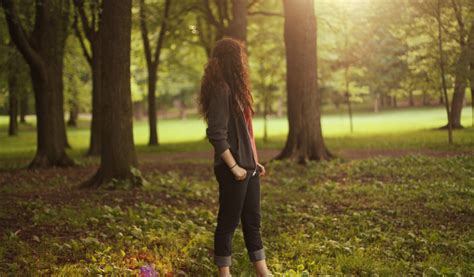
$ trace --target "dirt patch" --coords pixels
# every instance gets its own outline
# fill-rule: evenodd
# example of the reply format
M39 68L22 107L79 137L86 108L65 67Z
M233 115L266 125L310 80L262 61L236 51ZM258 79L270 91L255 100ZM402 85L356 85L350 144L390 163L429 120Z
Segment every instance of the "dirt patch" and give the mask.
M429 149L344 149L346 150L337 151L335 154L343 158L350 159L366 159L373 158L378 156L387 157L401 157L414 154L435 157L443 158L461 155L474 155L474 151L441 151Z
M149 154L141 154L139 158L143 168L150 169L155 169L159 171L166 169L178 168L201 169L203 165L212 168L213 153L210 151L194 151L192 152L169 153ZM366 159L373 158L378 156L389 157L401 157L416 154L442 158L460 155L474 155L474 151L440 151L428 149L345 149L338 151L334 151L335 155L342 158L351 160ZM280 153L281 149L260 149L258 152L261 163L265 163L272 159Z

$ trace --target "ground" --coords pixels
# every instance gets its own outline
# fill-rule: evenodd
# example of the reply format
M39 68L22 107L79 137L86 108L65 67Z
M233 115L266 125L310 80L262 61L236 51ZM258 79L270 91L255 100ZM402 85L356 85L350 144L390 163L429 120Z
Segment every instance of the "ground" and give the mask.
M267 168L267 176L261 177L262 203L262 234L270 268L275 275L300 276L320 274L392 275L455 275L468 276L474 274L474 128L455 131L455 145L447 145L445 132L426 129L395 133L328 136L327 141L330 150L339 157L331 162L312 162L304 166L286 162L266 162L276 154L284 142L284 137L272 136L268 142L258 141L259 153ZM69 153L79 164L75 167L31 171L24 168L32 154L27 145L32 135L26 126L15 142L7 140L18 151L0 149L0 227L0 275L21 272L25 275L109 274L113 272L139 274L141 266L149 264L164 275L185 273L189 276L210 276L216 273L212 261L212 233L216 222L218 192L211 165L212 152L207 142L165 143L158 147L137 146L141 173L148 182L142 189L127 189L126 184L116 183L114 189L78 190L77 185L92 175L97 168L98 158L84 158L84 148L70 149ZM234 236L232 273L236 276L251 276L252 269L247 258L241 229ZM0 144L8 139L0 136Z

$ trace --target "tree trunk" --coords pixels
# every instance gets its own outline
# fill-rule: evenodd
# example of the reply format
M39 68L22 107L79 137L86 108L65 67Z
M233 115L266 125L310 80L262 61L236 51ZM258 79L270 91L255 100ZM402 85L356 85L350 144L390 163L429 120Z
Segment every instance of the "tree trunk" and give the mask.
M26 35L18 17L12 0L1 0L4 8L10 34L13 41L29 64L34 94L37 119L37 152L29 167L33 168L55 166L66 166L73 165L73 161L68 157L65 151L67 144L63 105L63 80L62 82L64 48L67 35L67 29L69 14L69 1L62 0L50 1L44 1L38 0L36 4L36 17L34 29L30 39Z
M76 100L72 100L70 103L69 118L67 124L68 126L73 127L77 127L77 123L79 112L79 106L77 98Z
M373 101L373 108L375 113L378 113L379 111L379 100L380 96L379 93L375 93Z
M461 121L461 116L463 105L466 87L467 87L467 73L469 69L469 54L468 47L464 46L458 59L456 64L455 77L454 92L451 105L451 124L453 129L462 128Z
M139 121L142 120L145 115L145 106L147 101L143 100L139 101L136 101L132 103L133 107L133 115L134 119Z
M87 154L89 156L93 156L100 155L101 151L102 133L102 116L101 101L102 97L101 92L101 64L102 62L100 50L100 37L97 33L94 39L91 43L92 55L91 63L92 83L92 111L91 130L89 148Z
M471 127L474 127L474 62L471 62L470 79L471 100Z
M247 0L227 0L211 1L216 5L215 9L212 7L210 0L202 0L202 5L198 10L204 13L204 17L207 24L204 24L202 20L198 17L197 22L197 27L199 31L199 40L205 51L208 57L210 56L212 47L215 41L219 40L225 36L226 36L246 42L247 38L248 13L247 11L249 4ZM229 4L231 4L231 17L228 11ZM218 16L214 15L214 9L217 10Z
M470 48L471 41L474 40L474 21L473 19L471 26L470 32L468 36L468 44L463 43L464 39L461 37L461 52L459 56L456 64L455 75L455 81L454 92L451 105L451 115L450 119L452 128L463 128L461 124L461 116L467 84L469 68L469 64L470 58L473 54Z
M101 134L102 130L101 107L101 63L100 32L96 25L98 20L100 23L101 14L98 0L91 0L89 7L89 19L84 7L84 0L74 0L73 2L75 6L76 14L73 25L77 37L79 41L84 55L91 69L92 81L92 117L90 127L90 137L89 148L86 154L88 156L95 156L100 154L101 150ZM83 32L90 46L90 52L87 48L82 34ZM82 33L79 27L78 21L79 16L82 27Z
M247 40L247 0L232 0L232 11L233 17L231 22L226 30L225 34L230 37L246 42Z
M156 71L150 69L149 73L148 84L148 108L149 130L150 133L149 138L149 145L158 145L159 143L158 141L157 124L156 93L155 95L156 87Z
M441 6L441 0L437 0L437 12L436 17L438 25L438 42L439 58L440 76L441 74L442 89L447 116L448 122L448 143L452 145L452 121L450 115L451 113L449 105L449 101L447 91L445 72L444 50L443 49L442 27Z
M14 136L18 134L18 94L19 96L18 85L16 75L13 69L11 67L8 71L8 80L9 102L9 122L8 135L10 136Z
M474 126L474 37L473 37L470 42L470 48L471 52L470 59L470 67L469 76L470 82L471 100L471 117L472 115L471 122L471 126Z
M469 79L471 95L471 113L472 117L471 122L471 126L474 126L474 19L471 25L471 31L468 38L468 45L470 53L469 56L470 64L469 62L470 67L469 74Z
M187 108L184 98L186 97L182 96L182 99L179 100L179 104L180 118L183 120L187 119Z
M352 108L350 98L350 93L347 91L345 95L346 95L346 100L348 108L348 112L350 125L350 132L353 133L353 119ZM347 87L346 89L348 89Z
M428 99L426 90L424 88L423 93L423 98L422 102L423 106L427 106L428 104Z
M264 100L263 115L264 131L263 140L264 142L268 142L268 112L270 104L270 100L268 95L269 91L266 91L265 93Z
M300 163L304 163L308 160L327 160L333 156L326 148L322 135L320 116L320 97L317 80L317 57L316 53L317 47L316 24L316 20L313 1L299 1L283 0L285 17L284 35L286 50L287 74L287 85L288 111L289 131L285 147L275 159L295 159Z
M73 127L77 127L78 116L79 116L80 105L78 97L78 89L74 87L71 92L71 97L69 100L69 118L67 122L67 126Z
M159 34L156 44L156 48L154 54L152 51L148 33L146 7L144 0L140 0L139 4L140 6L140 27L145 56L147 64L148 78L148 103L149 135L149 145L158 145L157 121L156 108L156 90L157 74L160 62L160 56L166 34L168 23L171 0L166 0L165 3L164 11Z
M409 92L409 106L413 107L414 105L414 99L413 92L411 89Z
M22 124L26 124L26 117L28 113L28 97L25 92L25 94L22 94L20 98L20 123Z
M345 80L345 96L348 109L348 112L350 124L350 132L353 133L353 120L351 103L349 87L349 67L345 67L345 74L344 72Z
M102 64L101 79L101 90L104 101L101 101L102 115L102 135L101 164L95 175L89 180L82 184L82 187L97 187L113 180L130 182L137 185L142 181L134 175L133 168L137 166L137 162L133 138L133 115L130 82L131 19L131 0L122 0L118 2L114 0L103 0L102 5L102 16L99 27L101 38L102 59L108 62Z

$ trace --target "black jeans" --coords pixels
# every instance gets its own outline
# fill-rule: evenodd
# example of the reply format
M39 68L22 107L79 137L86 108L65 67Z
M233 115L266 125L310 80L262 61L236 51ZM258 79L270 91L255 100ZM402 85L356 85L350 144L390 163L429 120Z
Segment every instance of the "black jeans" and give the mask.
M225 163L214 166L215 176L219 184L219 210L217 218L217 225L214 235L214 262L218 267L231 266L232 242L233 235L241 220L245 243L249 258L253 262L265 259L265 254L260 233L260 190L259 169L247 171L247 177L243 180L238 181Z

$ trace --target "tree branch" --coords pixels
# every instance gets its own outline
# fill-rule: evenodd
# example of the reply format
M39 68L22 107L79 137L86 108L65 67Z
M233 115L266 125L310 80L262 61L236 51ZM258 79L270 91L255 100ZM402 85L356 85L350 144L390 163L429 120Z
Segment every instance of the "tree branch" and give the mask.
M214 0L215 5L216 4L218 12L219 20L219 24L223 26L224 26L224 16L225 12L224 9L224 5L226 2L226 0Z
M465 44L465 29L464 22L462 16L462 10L461 12L462 7L459 7L455 0L452 0L451 2L452 4L455 16L458 23L459 28L460 42L461 46L464 46Z
M12 0L1 0L1 4L3 7L9 31L12 40L27 62L31 65L37 68L43 67L43 62L41 58L31 45L17 15L16 10L14 4Z
M140 0L139 3L139 15L140 27L143 44L145 55L146 61L149 68L153 63L150 44L147 25L146 20L146 11L145 4L144 0Z
M81 33L78 26L77 12L74 17L73 26L76 36L78 39L84 55L86 58L86 59L90 66L92 66L92 58L88 51Z
M221 31L222 30L224 26L223 26L217 21L212 12L210 5L209 0L203 0L204 10L207 17L208 22L215 26L217 29Z
M153 66L155 66L156 67L159 63L159 59L161 51L162 46L164 41L167 29L168 24L170 7L171 3L171 0L166 0L165 3L165 7L163 17L159 34L156 46L154 58L153 62Z
M96 12L100 11L99 6L98 0L92 0L94 1L90 1L91 20L91 22L90 26L93 32L96 32L97 17L101 18L100 17Z
M81 23L83 27L84 32L86 36L89 41L92 41L94 32L93 27L89 23L86 15L84 9L84 1L82 0L74 0L74 4L77 12L79 15L81 19Z

